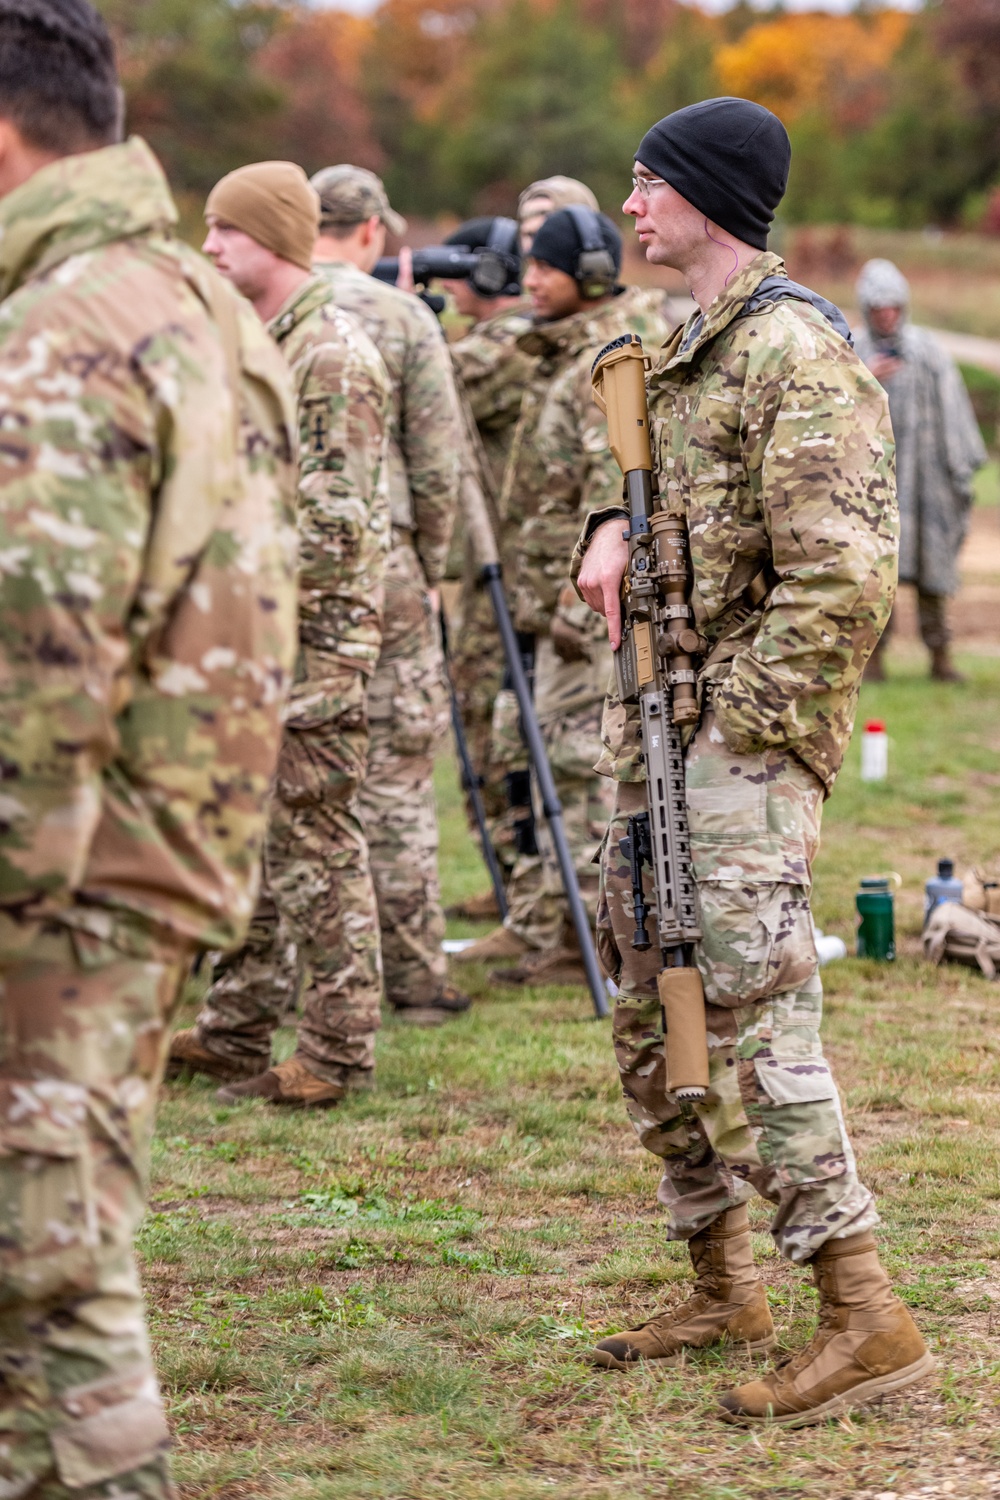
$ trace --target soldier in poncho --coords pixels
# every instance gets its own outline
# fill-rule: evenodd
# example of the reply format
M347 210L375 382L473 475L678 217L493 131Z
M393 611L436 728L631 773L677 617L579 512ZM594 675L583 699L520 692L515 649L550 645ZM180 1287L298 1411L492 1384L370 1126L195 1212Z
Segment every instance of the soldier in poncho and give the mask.
M931 331L909 322L910 289L907 280L891 261L873 258L862 269L855 289L866 325L856 336L856 350L887 391L896 449L897 496L900 515L899 579L916 587L919 629L931 656L931 676L938 681L961 681L952 659L948 602L958 589L957 559L968 528L973 476L988 459L969 397L954 361ZM890 631L888 625L866 673L869 681L884 676L883 650Z

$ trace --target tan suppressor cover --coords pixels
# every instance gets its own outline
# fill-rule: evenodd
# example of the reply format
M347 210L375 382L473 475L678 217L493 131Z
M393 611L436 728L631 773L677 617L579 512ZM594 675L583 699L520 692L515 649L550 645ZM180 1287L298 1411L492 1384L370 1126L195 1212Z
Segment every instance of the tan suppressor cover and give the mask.
M624 343L601 356L592 374L595 402L607 418L611 451L624 476L635 470L653 471L645 386L646 361L641 342L635 335L629 335L632 342Z
M707 1041L707 1024L702 980L698 968L664 968L657 976L658 990L664 1013L666 1037L667 1090L680 1099L701 1099L709 1087L709 1061Z

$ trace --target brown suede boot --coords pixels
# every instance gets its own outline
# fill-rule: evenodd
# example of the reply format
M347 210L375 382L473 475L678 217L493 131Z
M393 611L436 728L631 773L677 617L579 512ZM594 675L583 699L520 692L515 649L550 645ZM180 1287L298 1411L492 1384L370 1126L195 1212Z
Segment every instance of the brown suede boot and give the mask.
M315 1076L298 1057L294 1057L245 1082L231 1084L216 1091L216 1098L222 1103L237 1103L252 1099L261 1099L272 1104L298 1108L329 1107L338 1104L347 1091L346 1083L330 1083Z
M697 1348L728 1341L756 1354L773 1347L775 1335L765 1289L754 1266L746 1205L730 1209L687 1243L697 1279L692 1295L680 1306L659 1315L639 1326L600 1341L591 1357L593 1363L604 1368L626 1370L641 1360L673 1360L686 1348Z
M494 891L491 890L468 898L445 909L445 915L452 918L474 921L499 921L500 913Z
M588 977L578 948L560 947L528 954L516 967L492 970L487 977L497 984L517 986L568 985L588 986Z
M960 673L954 664L949 646L934 649L931 653L931 679L937 681L956 683L963 683L967 680L964 675Z
M762 1379L730 1391L721 1398L721 1417L732 1422L800 1427L836 1417L878 1395L902 1389L929 1374L935 1363L907 1308L892 1292L888 1277L880 1264L873 1234L866 1232L843 1239L828 1241L811 1260L820 1299L820 1325L812 1340L800 1351L787 1357Z
M232 1081L251 1078L259 1075L267 1059L253 1056L237 1059L223 1057L208 1051L201 1041L196 1028L177 1030L171 1039L165 1076L172 1079L187 1071L201 1073L220 1081Z
M471 1003L471 998L454 985L446 982L438 996L431 1002L425 1005L413 1006L402 1005L394 1006L394 1013L397 1019L404 1024L420 1027L430 1027L442 1025L469 1010Z
M503 926L499 926L469 947L453 957L452 962L459 964L503 960L517 960L530 951L527 944L513 931Z

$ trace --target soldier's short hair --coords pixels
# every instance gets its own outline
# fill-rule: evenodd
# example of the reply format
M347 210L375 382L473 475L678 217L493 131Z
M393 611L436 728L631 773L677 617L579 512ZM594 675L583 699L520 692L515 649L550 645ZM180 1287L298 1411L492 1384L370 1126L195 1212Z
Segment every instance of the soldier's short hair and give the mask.
M13 123L27 142L40 149L64 155L116 142L121 134L122 97L117 75L113 43L105 21L87 0L4 0L0 8L0 115Z

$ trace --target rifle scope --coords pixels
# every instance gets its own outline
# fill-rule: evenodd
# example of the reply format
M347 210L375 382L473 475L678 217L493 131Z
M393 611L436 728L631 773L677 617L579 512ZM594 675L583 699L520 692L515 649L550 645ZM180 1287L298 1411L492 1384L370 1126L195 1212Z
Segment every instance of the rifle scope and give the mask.
M458 245L425 247L413 251L413 274L415 285L426 286L434 279L470 280L477 294L488 298L503 295L517 295L520 264L516 258L486 247L479 249ZM399 257L384 257L377 262L372 275L390 284L396 284L399 271Z

